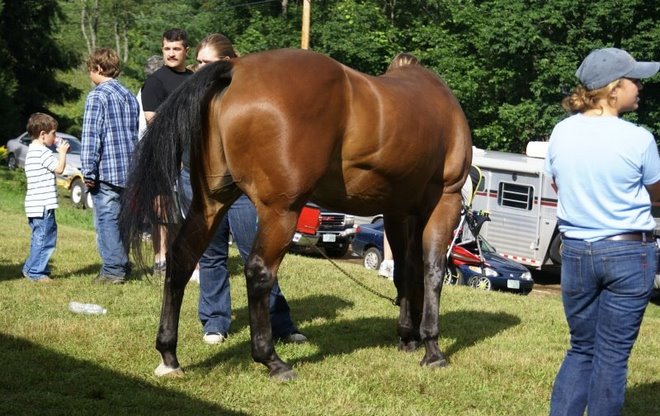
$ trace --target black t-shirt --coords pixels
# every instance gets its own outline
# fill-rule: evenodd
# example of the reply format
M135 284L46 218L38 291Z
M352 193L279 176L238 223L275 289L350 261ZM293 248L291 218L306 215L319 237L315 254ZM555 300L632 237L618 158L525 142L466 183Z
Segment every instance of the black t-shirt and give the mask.
M142 89L141 96L143 108L145 112L157 112L157 108L163 103L170 94L193 73L188 69L184 72L178 72L167 66L163 66L147 78Z

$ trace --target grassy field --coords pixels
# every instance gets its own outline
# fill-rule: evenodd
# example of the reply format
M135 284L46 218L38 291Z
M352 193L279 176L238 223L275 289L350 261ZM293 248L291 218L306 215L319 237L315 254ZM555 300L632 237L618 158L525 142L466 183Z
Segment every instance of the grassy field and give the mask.
M441 302L441 348L448 356L451 366L437 371L418 367L424 352L403 353L396 350L395 326L398 309L354 284L324 259L287 255L281 269L280 283L289 300L294 318L311 342L305 345L277 345L279 356L293 364L300 379L284 384L270 380L264 367L251 361L245 287L237 251L231 251L234 321L228 341L218 346L204 345L196 311L199 286L191 282L185 295L180 326L178 355L187 375L180 379L157 379L152 374L160 358L154 347L162 293L157 283L135 279L120 287L100 287L89 284L100 268L90 212L71 209L65 197L57 213L60 240L51 263L56 281L51 285L33 284L20 277L21 267L29 248L29 230L22 209L22 184L20 176L0 168L0 212L4 221L0 231L0 347L3 372L0 378L0 414L13 415L508 415L547 415L551 384L567 346L568 334L559 296L533 293L528 296L476 291L465 287L445 287ZM660 306L651 303L630 361L629 380L624 415L660 415L660 359ZM344 268L362 283L390 297L395 296L392 284L358 265L344 264ZM68 313L67 304L72 300L101 304L109 310L106 316L85 316Z

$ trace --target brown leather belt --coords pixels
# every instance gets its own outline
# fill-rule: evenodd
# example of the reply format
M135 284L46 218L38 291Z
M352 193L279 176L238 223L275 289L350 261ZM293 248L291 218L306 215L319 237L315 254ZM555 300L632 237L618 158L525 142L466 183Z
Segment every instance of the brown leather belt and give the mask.
M605 238L604 240L609 241L640 241L645 242L650 241L654 241L655 238L653 232L639 232L635 233L628 233L620 234Z

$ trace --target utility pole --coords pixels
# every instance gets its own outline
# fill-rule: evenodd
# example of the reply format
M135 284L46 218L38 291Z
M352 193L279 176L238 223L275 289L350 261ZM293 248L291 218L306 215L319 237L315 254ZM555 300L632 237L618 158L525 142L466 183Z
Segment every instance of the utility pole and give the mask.
M301 44L301 49L307 50L309 47L310 22L311 10L311 0L303 0L303 12L302 21Z

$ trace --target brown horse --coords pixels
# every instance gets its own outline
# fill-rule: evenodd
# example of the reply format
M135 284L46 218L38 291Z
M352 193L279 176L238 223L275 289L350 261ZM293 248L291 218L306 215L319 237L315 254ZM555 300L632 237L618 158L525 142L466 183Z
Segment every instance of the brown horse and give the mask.
M285 381L296 377L292 367L280 359L274 350L268 306L268 296L293 235L299 213L308 200L330 209L362 215L384 214L385 227L394 255L394 277L400 308L398 324L399 348L409 352L423 343L427 350L420 364L437 368L448 363L438 347L439 304L448 243L459 218L462 188L471 160L471 139L467 121L454 95L440 78L413 61L395 65L383 76L373 77L351 69L326 56L308 51L282 49L252 54L237 59L209 64L178 88L161 107L140 146L126 193L121 223L125 238L137 249L144 223L175 222L180 220L173 191L184 149L190 149L192 190L194 195L191 208L168 251L163 303L156 345L163 358L156 375L181 374L176 354L179 316L184 290L193 269L230 205L244 192L256 206L260 224L246 268L252 359L267 366L272 376Z

